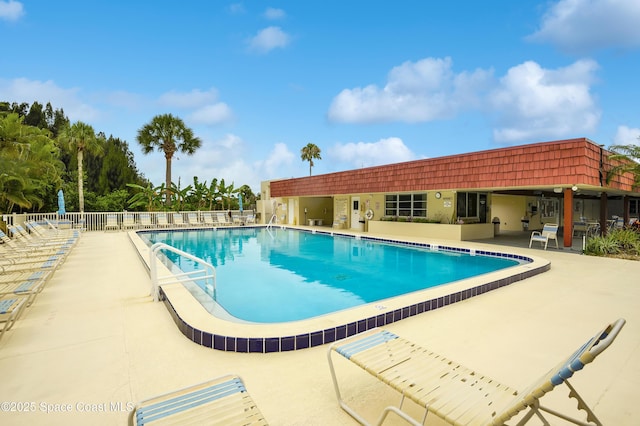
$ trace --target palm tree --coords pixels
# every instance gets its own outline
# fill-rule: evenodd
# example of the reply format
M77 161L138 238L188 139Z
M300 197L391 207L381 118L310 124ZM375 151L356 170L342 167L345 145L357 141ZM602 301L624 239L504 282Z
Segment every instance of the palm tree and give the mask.
M309 174L311 177L311 171L314 164L313 159L321 159L321 154L320 156L321 151L319 147L312 143L308 143L305 147L301 149L301 160L309 162Z
M613 167L609 172L607 176L607 181L609 182L613 176L620 174L629 173L633 174L634 178L634 187L640 187L640 145L630 144L628 145L612 145L609 149L613 154L609 156L609 159L622 161L621 163Z
M151 122L138 129L137 140L141 146L144 154L150 154L156 147L158 151L164 151L166 162L165 187L166 191L165 205L170 207L171 201L170 192L172 187L171 170L172 158L176 152L181 152L191 156L201 145L201 140L193 135L193 131L185 125L181 119L170 114L156 115Z
M104 151L104 138L101 136L97 136L93 128L89 125L79 121L72 125L64 128L58 136L58 141L72 151L77 151L78 175L78 187L79 209L82 214L84 211L84 199L83 182L84 178L83 165L83 160L85 151L97 156L101 155Z

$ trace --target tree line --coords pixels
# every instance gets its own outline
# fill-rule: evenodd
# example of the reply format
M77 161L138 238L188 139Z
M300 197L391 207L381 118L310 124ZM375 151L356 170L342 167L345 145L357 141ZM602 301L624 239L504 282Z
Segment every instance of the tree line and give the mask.
M137 170L133 154L126 141L94 131L93 126L80 122L71 123L62 109L55 109L50 105L0 102L0 209L2 213L25 212L52 212L58 209L57 191L63 189L67 211L114 211L131 210L136 211L169 210L238 209L238 195L242 196L245 209L254 208L256 198L248 184L237 188L216 177L208 183L195 177L193 183L184 187L171 181L170 163L167 159L167 181L157 187ZM199 141L180 119L169 114L157 117L139 130L137 140L147 154L156 148L168 155L166 151L192 153L200 146ZM184 151L184 135L191 145Z

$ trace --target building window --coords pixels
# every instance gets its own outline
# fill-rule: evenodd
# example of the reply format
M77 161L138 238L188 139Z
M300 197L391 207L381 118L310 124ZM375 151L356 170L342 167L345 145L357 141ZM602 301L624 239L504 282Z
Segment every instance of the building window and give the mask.
M640 213L640 200L636 199L631 199L633 200L629 200L629 212L630 216L637 217Z
M385 197L385 216L422 217L426 217L427 207L426 198L426 193L416 193L414 194L387 194Z
M479 194L477 193L457 192L457 216L461 218L479 218Z

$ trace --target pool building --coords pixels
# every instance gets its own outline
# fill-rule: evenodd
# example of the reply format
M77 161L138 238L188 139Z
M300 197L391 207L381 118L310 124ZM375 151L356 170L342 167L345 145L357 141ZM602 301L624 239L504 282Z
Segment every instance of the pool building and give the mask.
M260 223L275 222L281 224L319 226L401 236L417 236L462 241L493 238L498 232L538 230L546 223L559 223L563 246L571 247L574 234L586 231L590 223L604 229L613 225L621 225L638 218L640 214L640 193L631 174L615 174L609 173L618 163L609 159L610 152L587 138L579 138L518 146L386 165L306 177L264 181L257 209Z

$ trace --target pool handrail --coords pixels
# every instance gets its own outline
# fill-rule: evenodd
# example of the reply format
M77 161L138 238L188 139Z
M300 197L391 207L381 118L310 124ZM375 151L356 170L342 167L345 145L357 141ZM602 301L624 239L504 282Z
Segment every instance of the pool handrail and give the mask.
M181 283L195 279L200 279L207 280L211 279L212 297L215 301L216 295L216 274L215 267L202 259L178 249L165 243L159 242L152 245L150 249L150 259L149 259L151 283L151 294L154 298L155 302L159 301L159 289L161 285L172 283ZM188 272L158 277L157 267L158 253L162 250L170 251L193 261L202 266L204 268ZM206 274L202 276L195 276L202 273Z

